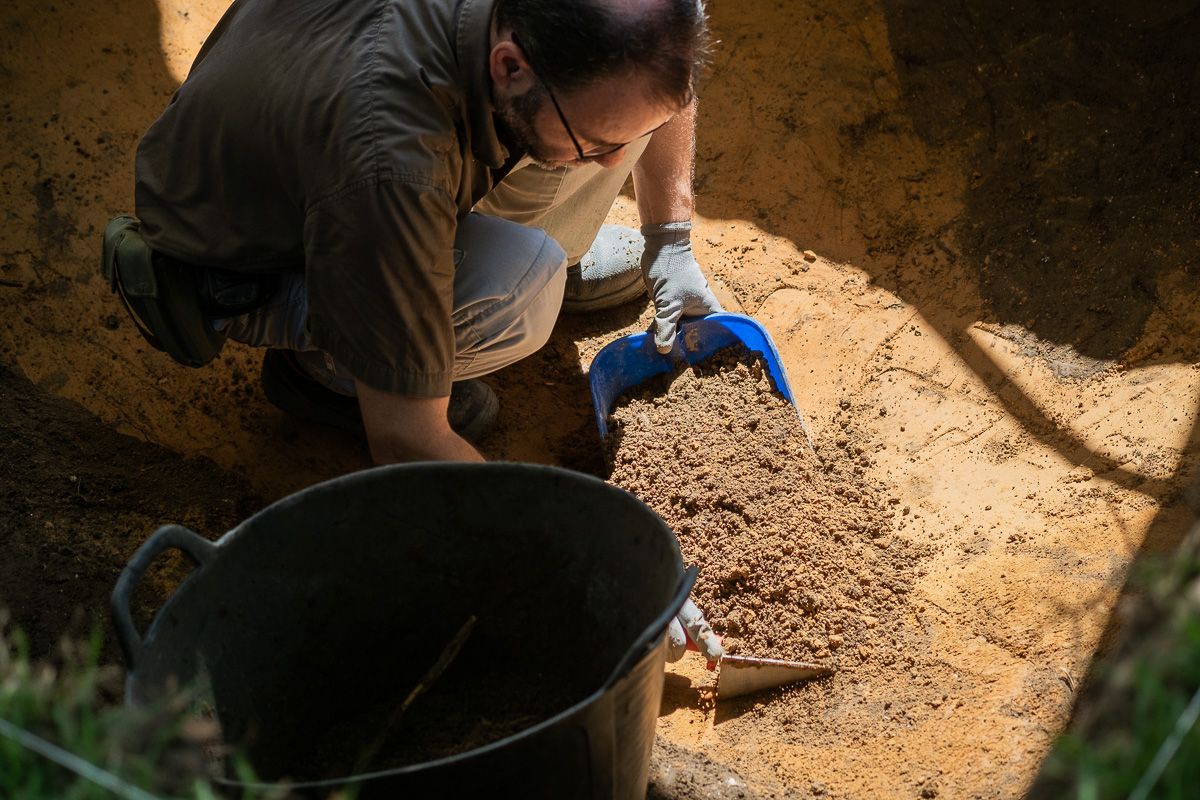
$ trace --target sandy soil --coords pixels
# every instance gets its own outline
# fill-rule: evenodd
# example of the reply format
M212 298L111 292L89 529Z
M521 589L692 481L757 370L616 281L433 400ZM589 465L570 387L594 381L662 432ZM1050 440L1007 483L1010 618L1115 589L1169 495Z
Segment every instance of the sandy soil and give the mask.
M1066 720L1132 562L1177 543L1193 513L1181 491L1193 479L1200 442L1200 241L1200 52L1200 15L1195 0L1174 0L1147 10L1109 0L1082 12L1063 2L934 7L906 0L748 1L711 7L719 47L701 98L696 248L726 306L757 316L774 336L817 444L834 448L846 422L869 459L863 475L911 510L892 537L924 555L908 596L909 670L895 673L892 700L864 696L849 666L836 683L814 685L826 710L820 721L775 718L771 698L711 709L699 702L711 676L692 658L672 667L659 735L682 752L698 752L738 774L754 792L843 797L1016 797L1029 785L1052 736ZM41 390L80 403L108 427L233 470L267 499L368 462L361 444L330 431L299 426L266 404L257 385L258 355L233 346L209 369L187 371L142 344L98 276L96 244L107 216L131 209L133 147L165 103L224 2L124 2L119 15L98 0L16 1L0 9L3 140L0 179L5 225L0 252L0 361L28 376ZM644 305L598 318L564 319L546 349L493 379L503 401L501 429L485 444L490 455L602 470L584 371L601 345L648 322ZM30 459L29 466L5 468L5 492L39 498L29 487L69 469ZM26 609L63 593L26 550ZM193 492L144 526L183 518L198 497ZM100 608L98 576L77 602ZM120 560L137 544L131 537L107 543ZM633 204L625 199L613 219L633 221ZM71 439L45 445L86 456ZM68 552L91 552L97 545L67 541Z
M892 535L909 513L864 475L871 462L857 441L843 433L834 446L811 452L797 411L778 394L755 355L738 347L718 353L712 360L651 381L615 404L607 441L612 470L608 480L640 497L678 533L684 560L701 566L692 595L731 653L820 662L861 675L866 665L912 663L910 654L922 649L918 631L906 630L911 614L904 599L918 574L922 553ZM827 685L815 693L825 697L841 693ZM786 717L796 706L784 702L777 706Z

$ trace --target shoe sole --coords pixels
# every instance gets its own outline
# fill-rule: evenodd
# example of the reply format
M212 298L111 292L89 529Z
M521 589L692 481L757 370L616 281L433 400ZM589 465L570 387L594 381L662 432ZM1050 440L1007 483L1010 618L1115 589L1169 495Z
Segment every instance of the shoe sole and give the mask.
M299 419L332 427L359 436L365 436L365 431L360 418L352 420L346 415L328 411L317 401L307 396L311 388L302 383L305 379L296 373L291 365L281 362L288 357L269 349L264 357L260 380L265 397L277 408Z

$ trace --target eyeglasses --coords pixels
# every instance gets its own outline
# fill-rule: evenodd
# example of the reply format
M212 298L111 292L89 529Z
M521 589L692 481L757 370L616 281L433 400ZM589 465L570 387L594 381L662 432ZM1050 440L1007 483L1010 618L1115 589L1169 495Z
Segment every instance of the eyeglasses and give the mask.
M629 145L625 143L611 146L585 154L550 86L541 77L528 50L520 41L515 31L511 33L512 42L523 50L527 60L533 70L534 76L544 88L558 116L576 151L578 161L592 161L614 153Z

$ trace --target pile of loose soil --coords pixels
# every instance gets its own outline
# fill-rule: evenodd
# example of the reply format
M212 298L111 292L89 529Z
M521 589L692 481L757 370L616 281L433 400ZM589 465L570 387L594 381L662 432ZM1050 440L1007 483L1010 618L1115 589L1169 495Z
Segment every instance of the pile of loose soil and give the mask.
M893 536L895 503L863 476L871 456L840 437L836 457L821 457L811 450L797 411L776 392L760 361L743 348L725 350L703 363L653 380L618 401L612 415L614 435L608 440L613 482L642 498L678 533L685 562L699 565L700 573L693 596L731 653L824 661L844 670L868 661L893 662L900 648L895 625L913 581L916 552Z

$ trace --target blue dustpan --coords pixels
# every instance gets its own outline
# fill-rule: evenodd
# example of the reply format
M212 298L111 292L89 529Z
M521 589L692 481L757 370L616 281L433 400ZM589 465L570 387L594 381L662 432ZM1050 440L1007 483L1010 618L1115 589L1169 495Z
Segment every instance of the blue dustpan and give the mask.
M694 364L704 360L723 348L740 343L761 356L776 390L797 409L810 449L812 443L797 405L777 350L769 334L761 324L751 317L733 313L721 312L683 322L672 351L665 355L658 353L651 335L647 333L629 334L607 345L597 354L590 367L589 377L596 420L602 438L607 435L607 418L617 397L622 393L654 376L672 371L680 362Z

